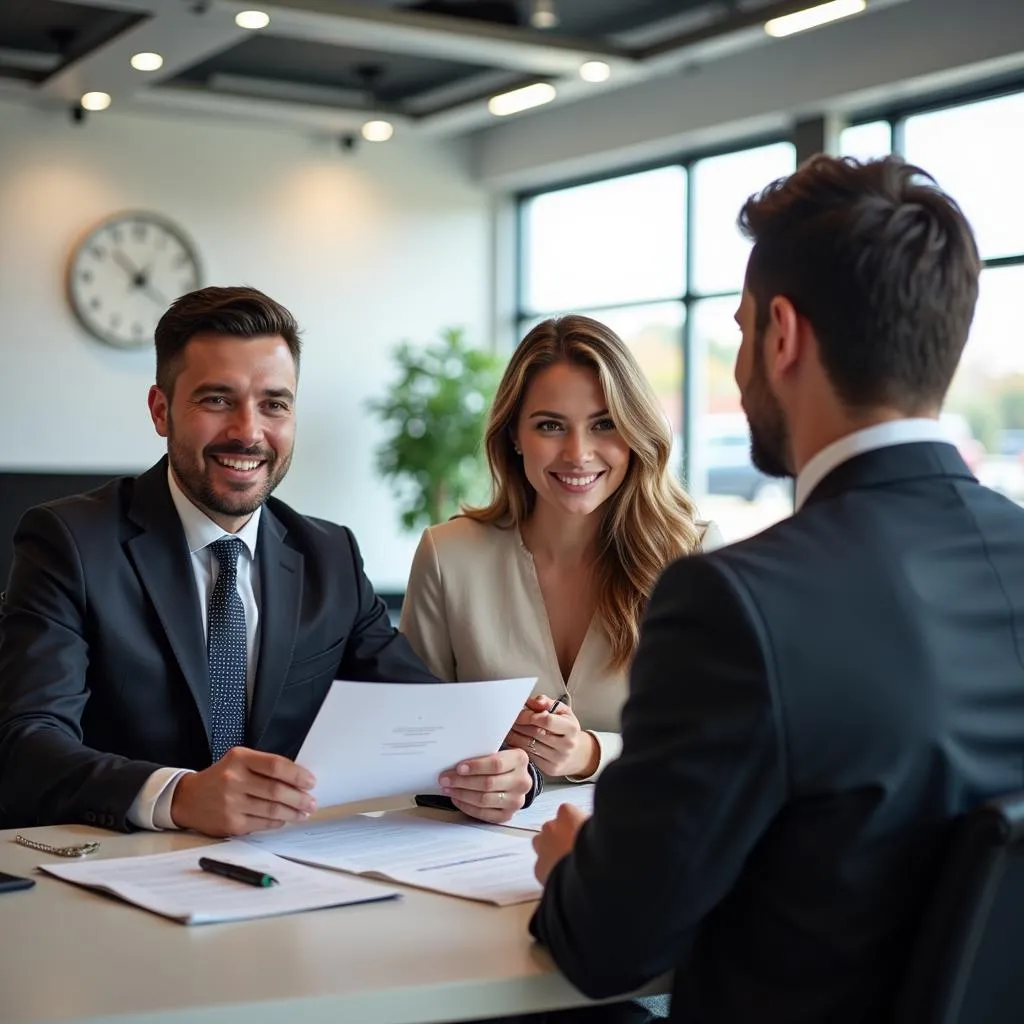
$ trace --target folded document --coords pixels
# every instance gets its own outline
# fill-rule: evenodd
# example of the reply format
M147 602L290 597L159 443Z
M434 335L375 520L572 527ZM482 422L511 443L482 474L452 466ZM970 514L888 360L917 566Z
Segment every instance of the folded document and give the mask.
M358 879L347 878L289 862L238 840L224 843L159 854L70 863L39 865L40 869L60 879L115 895L130 903L185 924L200 924L257 918L315 909L397 898L400 892ZM271 874L279 883L262 889L200 870L199 857L208 856Z

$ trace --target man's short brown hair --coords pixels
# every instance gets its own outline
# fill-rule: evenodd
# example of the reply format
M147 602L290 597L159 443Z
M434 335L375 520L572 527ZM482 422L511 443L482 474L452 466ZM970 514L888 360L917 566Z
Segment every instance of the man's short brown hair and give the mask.
M766 324L772 298L785 295L815 329L824 368L840 399L851 408L889 406L911 414L938 406L946 394L967 339L977 298L980 263L972 232L959 206L923 170L895 156L866 162L820 155L811 158L790 176L776 181L746 202L739 216L739 227L754 243L747 271L747 287L756 301L758 329Z
M281 336L289 347L298 373L301 349L300 332L295 318L286 308L257 289L246 287L211 287L189 292L175 300L161 318L155 330L156 360L156 384L169 399L181 364L181 355L189 341L199 333L216 333L244 339L265 336Z

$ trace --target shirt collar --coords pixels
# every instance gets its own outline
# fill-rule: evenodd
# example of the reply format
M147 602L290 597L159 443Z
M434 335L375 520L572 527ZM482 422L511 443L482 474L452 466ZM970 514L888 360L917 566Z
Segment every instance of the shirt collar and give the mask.
M251 558L255 559L259 523L262 507L258 507L244 526L235 534L230 534L212 520L196 506L191 501L181 490L169 465L167 473L171 497L179 516L190 552L195 553L223 537L235 536L242 540Z
M841 464L858 455L874 450L897 445L920 442L937 442L952 443L949 435L938 419L924 418L909 418L884 422L849 434L823 448L807 462L797 477L795 493L795 509L799 510L813 490L829 473Z

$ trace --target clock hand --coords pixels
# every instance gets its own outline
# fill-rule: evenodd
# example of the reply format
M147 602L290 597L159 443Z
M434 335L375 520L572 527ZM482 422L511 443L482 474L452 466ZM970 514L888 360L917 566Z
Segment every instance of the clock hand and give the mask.
M165 309L169 304L167 299L144 278L140 286L144 294L160 306Z
M126 256L120 249L113 249L112 254L114 261L132 277L134 287L139 287L144 284L145 276Z

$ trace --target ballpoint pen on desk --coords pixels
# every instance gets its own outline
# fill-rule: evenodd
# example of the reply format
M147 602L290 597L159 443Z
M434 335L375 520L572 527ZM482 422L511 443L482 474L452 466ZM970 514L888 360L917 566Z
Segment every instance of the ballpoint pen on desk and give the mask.
M206 857L200 857L198 862L201 870L224 877L258 887L267 887L278 884L277 879L266 873L240 865L220 861Z

